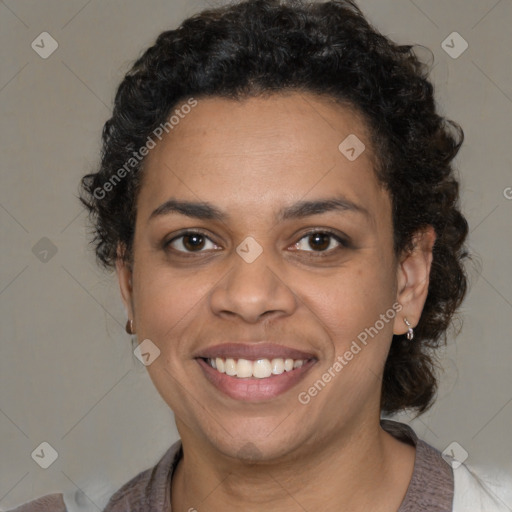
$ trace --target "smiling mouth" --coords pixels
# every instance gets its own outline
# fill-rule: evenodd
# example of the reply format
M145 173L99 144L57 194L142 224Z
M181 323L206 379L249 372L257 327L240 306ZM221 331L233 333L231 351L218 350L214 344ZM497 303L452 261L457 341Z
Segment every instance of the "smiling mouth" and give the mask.
M310 360L306 359L279 358L267 359L263 358L254 360L216 357L218 358L201 358L207 364L219 373L239 379L263 379L275 376L281 375L286 372L290 372L301 367Z
M232 353L218 354L204 354L196 359L208 382L225 395L233 399L248 402L264 402L275 399L297 385L308 374L318 361L316 357L298 351L288 350L286 355L295 357L276 357L277 354L266 354L272 357L266 358L255 354L241 356L236 350L231 350ZM239 352L249 352L240 348ZM274 347L270 352L278 351Z

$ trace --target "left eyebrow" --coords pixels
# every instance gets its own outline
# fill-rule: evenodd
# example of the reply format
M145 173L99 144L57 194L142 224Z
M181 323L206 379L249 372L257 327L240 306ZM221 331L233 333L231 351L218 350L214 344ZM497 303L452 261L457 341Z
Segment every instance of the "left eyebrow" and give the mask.
M314 215L322 214L331 211L346 211L358 213L363 215L370 219L371 217L367 209L343 197L336 197L331 199L307 201L301 201L280 210L278 214L279 220L298 219Z

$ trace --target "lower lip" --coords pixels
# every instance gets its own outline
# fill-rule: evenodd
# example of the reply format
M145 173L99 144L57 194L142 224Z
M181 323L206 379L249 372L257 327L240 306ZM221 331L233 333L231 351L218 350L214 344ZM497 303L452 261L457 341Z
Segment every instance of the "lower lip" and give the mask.
M202 359L196 359L209 382L213 384L216 388L228 396L236 400L240 400L252 402L257 402L272 399L286 392L302 380L308 371L317 361L313 359L305 362L303 366L288 372L266 378L240 378L229 376L224 373L219 372Z

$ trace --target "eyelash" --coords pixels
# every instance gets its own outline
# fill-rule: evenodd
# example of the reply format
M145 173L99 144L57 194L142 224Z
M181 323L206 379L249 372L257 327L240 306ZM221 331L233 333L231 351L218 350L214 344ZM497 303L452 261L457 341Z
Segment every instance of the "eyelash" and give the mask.
M310 257L325 257L330 256L335 252L337 252L342 249L350 248L351 246L350 242L331 230L327 229L318 229L316 230L312 230L304 233L298 241L291 245L296 245L304 239L316 234L328 235L332 239L333 239L340 244L337 248L321 251L303 251L297 250L300 252L308 252ZM163 243L163 250L170 250L184 257L195 257L195 255L204 252L203 250L197 251L185 251L177 250L173 248L169 249L170 245L174 242L188 235L199 235L205 238L215 244L206 234L198 230L188 230Z

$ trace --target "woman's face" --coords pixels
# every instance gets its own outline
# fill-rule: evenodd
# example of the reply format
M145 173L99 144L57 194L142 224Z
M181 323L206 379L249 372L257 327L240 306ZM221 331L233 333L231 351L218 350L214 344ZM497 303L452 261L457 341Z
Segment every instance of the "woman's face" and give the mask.
M119 276L124 300L134 321L139 343L149 338L161 353L147 368L156 388L175 414L181 437L191 436L226 455L268 460L313 449L369 419L378 418L382 373L392 335L407 331L397 302L408 278L394 255L390 196L379 184L374 173L369 136L363 123L353 112L311 95L294 93L238 102L216 98L202 99L146 156L144 178L138 198L132 273L118 261ZM404 316L419 317L418 307ZM290 369L290 358L300 368Z

